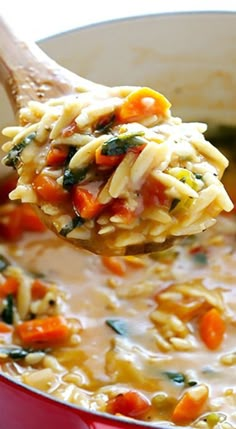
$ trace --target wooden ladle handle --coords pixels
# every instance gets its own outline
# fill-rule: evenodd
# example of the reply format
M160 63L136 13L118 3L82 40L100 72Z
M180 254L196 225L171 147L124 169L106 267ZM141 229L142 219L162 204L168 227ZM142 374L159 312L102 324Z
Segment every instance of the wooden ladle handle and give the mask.
M48 99L80 91L92 90L101 86L85 79L75 74L59 65L42 51L36 44L23 41L18 37L13 29L12 30L0 15L0 79L6 90L15 112L19 111L20 108L26 105L29 100L45 101Z

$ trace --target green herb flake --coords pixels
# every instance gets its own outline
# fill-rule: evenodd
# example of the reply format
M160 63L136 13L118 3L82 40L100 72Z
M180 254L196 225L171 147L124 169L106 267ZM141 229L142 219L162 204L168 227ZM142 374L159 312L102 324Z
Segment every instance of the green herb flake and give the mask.
M63 188L68 189L74 185L79 183L83 181L85 178L88 171L88 167L84 167L86 168L82 168L74 170L68 169L70 168L65 169L63 179Z
M18 163L20 162L20 158L21 154L25 147L31 143L35 138L36 137L36 133L35 132L31 134L30 134L23 139L22 141L17 144L12 148L4 159L4 161L5 165L10 166L16 168Z
M12 325L13 323L13 313L14 305L13 296L14 295L10 294L5 298L5 304L4 308L2 312L2 320L6 323Z
M59 234L64 237L65 237L75 228L81 226L85 223L85 219L79 216L78 216L74 218L60 230Z
M207 256L204 252L199 252L197 253L196 253L192 255L195 262L200 265L207 265L208 261Z
M3 272L10 264L8 260L2 255L0 255L0 272Z
M125 133L118 136L115 136L110 139L104 143L103 143L102 147L101 152L103 155L112 156L116 156L126 154L130 148L142 145L145 143L145 139L139 138L144 135L144 132L140 131L142 132L130 133Z
M125 321L121 319L107 319L105 322L113 331L122 336L128 335L127 334L127 325Z
M185 384L186 382L186 376L182 373L177 372L173 371L166 371L165 370L164 375L168 377L168 379L172 381L177 384Z

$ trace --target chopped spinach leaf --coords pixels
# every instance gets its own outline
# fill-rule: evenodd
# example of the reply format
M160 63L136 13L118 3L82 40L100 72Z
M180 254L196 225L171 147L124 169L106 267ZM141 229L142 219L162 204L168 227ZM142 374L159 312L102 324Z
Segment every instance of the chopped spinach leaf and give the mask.
M82 217L78 216L74 218L60 230L59 234L65 237L75 228L84 224L85 221Z
M9 357L15 360L22 359L27 356L28 352L26 350L22 349L18 348L20 349L14 349L9 353Z
M105 322L109 327L113 329L116 333L123 336L127 335L127 325L125 321L121 319L107 319Z
M13 300L13 296L12 294L8 294L5 300L5 304L4 308L2 312L2 320L6 323L12 325L13 323L13 308L14 304Z
M0 255L0 272L4 271L10 264L8 260L2 255Z
M69 150L69 151L65 164L68 165L70 161L73 157L77 151L77 148L75 146L71 146Z
M4 161L5 165L14 167L15 169L20 160L20 156L25 147L29 144L35 139L36 135L35 131L34 133L30 134L23 139L22 141L17 144L12 148L4 159Z
M169 210L170 212L174 210L180 201L180 199L176 198L174 199L173 199Z
M112 114L112 115L105 118L100 119L97 123L95 127L95 134L96 136L101 134L105 134L109 132L112 126L113 126L116 119L116 118L115 114Z
M203 178L202 174L196 173L195 174L195 178L199 180L202 180Z
M165 371L164 374L165 375L169 378L168 379L176 383L177 384L185 384L186 382L186 376L182 373L177 372L173 371Z
M198 384L197 381L191 380L190 379L187 383L188 386L191 387L192 387Z
M130 148L142 145L146 142L141 138L140 137L144 135L144 132L138 132L136 133L128 133L113 137L104 143L103 143L102 147L101 152L104 155L111 156L122 155L126 153Z
M28 353L27 351L20 347L0 347L0 354L3 354L9 357L10 358L15 360L24 358Z
M88 167L84 167L86 168L82 168L74 170L68 169L70 168L65 169L63 179L63 188L68 189L72 186L84 180L88 171Z
M45 350L23 349L25 348L19 347L9 347L5 346L7 347L0 347L0 354L6 355L8 357L14 360L19 360L24 358L30 353L40 352L45 352Z

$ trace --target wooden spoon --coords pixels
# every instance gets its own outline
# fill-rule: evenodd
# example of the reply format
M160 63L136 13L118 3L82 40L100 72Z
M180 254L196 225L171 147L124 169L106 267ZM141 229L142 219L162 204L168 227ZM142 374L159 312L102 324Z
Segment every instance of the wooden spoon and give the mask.
M8 94L9 99L16 114L19 112L20 108L24 107L30 100L36 100L41 102L64 95L72 94L81 90L81 92L102 88L102 85L97 84L83 78L59 65L45 54L35 43L28 43L19 39L12 29L8 25L0 15L0 30L1 34L0 41L0 78Z

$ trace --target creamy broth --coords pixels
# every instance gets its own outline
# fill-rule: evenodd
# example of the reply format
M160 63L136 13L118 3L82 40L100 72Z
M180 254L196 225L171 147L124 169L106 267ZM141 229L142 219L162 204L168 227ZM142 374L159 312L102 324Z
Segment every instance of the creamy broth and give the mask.
M142 392L151 404L147 411L137 418L145 420L172 421L173 410L180 397L194 384L208 386L210 390L208 400L197 419L189 422L195 427L215 427L213 426L202 426L201 415L208 416L214 413L223 413L227 418L227 422L235 425L235 411L236 399L234 369L236 362L234 341L236 329L235 311L236 307L236 294L234 290L236 279L235 264L236 260L235 245L236 224L233 215L221 216L216 225L203 233L162 254L142 257L122 258L124 273L121 277L108 270L100 257L83 251L79 251L63 243L49 233L37 234L26 234L20 242L4 245L5 255L26 270L44 274L46 279L54 280L67 294L67 302L66 317L78 319L82 326L77 345L66 344L54 348L50 354L58 359L60 370L56 371L56 379L51 383L38 387L56 396L89 408L105 411L107 402L118 394L129 390ZM209 349L199 336L199 320L206 311L216 306L222 314L226 325L226 332L220 345L214 350ZM188 290L197 291L200 284L202 289L200 295L189 300L199 302L199 310L175 331L175 327L169 328L170 316L175 313L180 294L174 289L186 284ZM10 363L2 362L2 370L20 379L21 360L13 368ZM106 320L121 320L124 326L124 333L117 334L106 322ZM165 394L168 399L162 407L156 406L153 398L160 393ZM155 320L155 312L159 309L167 315L168 321ZM173 380L173 372L185 376L185 383ZM68 388L73 384L77 390L77 395L68 395ZM172 293L171 298L166 297L164 303L158 299L167 291ZM33 371L45 368L45 364L38 363ZM22 362L23 370L30 372L29 366ZM202 305L205 293L208 293L207 304ZM172 342L173 336L181 341ZM183 325L188 332L181 332ZM159 337L164 339L163 345ZM173 332L168 334L168 329Z

